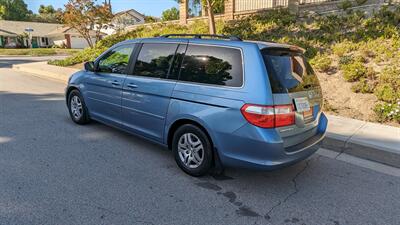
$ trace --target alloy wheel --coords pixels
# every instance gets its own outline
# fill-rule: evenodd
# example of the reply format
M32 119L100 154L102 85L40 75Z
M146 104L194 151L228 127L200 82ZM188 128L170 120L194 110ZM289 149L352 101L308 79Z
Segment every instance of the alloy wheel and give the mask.
M70 106L72 115L73 115L74 119L79 120L81 117L83 113L83 108L82 103L79 97L75 95L71 98L71 102Z
M180 160L182 161L185 166L191 169L194 169L199 167L202 163L204 159L204 149L203 144L200 139L199 137L192 133L184 133L180 138L178 144L178 152Z

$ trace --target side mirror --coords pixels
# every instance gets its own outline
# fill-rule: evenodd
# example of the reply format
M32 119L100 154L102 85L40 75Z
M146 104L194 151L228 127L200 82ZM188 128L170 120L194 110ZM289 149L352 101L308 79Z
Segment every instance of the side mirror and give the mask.
M94 62L90 61L91 62L85 62L84 64L84 68L86 71L95 72L95 66Z

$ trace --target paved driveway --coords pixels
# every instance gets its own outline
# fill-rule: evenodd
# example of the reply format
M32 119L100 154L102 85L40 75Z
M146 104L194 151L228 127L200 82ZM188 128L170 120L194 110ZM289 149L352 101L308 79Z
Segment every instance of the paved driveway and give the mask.
M77 126L70 121L65 107L62 84L42 79L8 69L0 69L0 225L47 224L86 224L183 224L262 224L335 225L400 224L400 178L373 170L320 155L315 155L307 160L291 167L273 172L262 172L228 169L224 176L196 178L187 176L177 168L170 152L156 145L120 131L95 123L85 126Z

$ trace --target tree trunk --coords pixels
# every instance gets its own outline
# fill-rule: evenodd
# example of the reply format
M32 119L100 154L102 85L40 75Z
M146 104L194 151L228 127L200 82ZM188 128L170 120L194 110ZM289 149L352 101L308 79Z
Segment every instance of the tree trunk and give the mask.
M215 20L214 15L213 8L210 0L207 0L207 10L208 14L209 28L209 33L213 35L216 34Z
M100 42L101 36L101 32L99 28L96 32L96 38L95 42L96 44L99 40Z
M93 46L92 40L89 32L89 35L85 35L83 36L85 40L86 40L90 48L94 47Z

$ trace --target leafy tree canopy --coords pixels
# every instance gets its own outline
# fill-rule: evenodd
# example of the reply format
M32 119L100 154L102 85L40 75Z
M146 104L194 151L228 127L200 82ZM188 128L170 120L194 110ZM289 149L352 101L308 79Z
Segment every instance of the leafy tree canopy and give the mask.
M0 18L7 20L11 20L22 21L26 20L33 14L32 11L28 10L27 5L23 0L0 0Z
M178 20L179 18L179 11L176 7L172 7L174 8L168 9L162 12L162 19L163 21Z
M52 5L44 6L46 5L40 5L39 10L38 9L39 14L52 14L56 12L56 11Z

